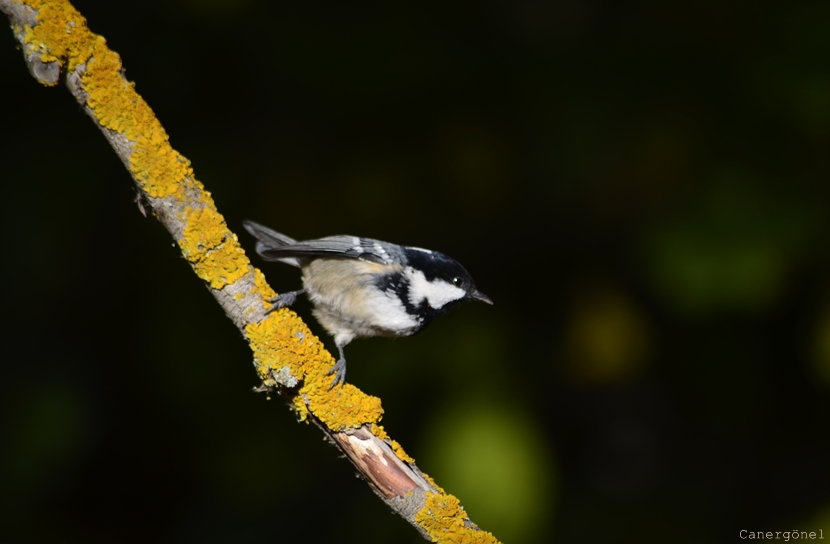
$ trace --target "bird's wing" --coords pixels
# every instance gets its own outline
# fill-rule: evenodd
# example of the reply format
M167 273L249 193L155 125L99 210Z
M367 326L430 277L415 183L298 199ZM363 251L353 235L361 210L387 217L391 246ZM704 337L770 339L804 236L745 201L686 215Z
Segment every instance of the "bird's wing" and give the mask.
M260 253L264 258L279 259L290 257L300 259L317 257L339 259L356 259L383 264L391 264L400 263L402 256L402 250L397 246L376 240L344 235L335 236L312 240L302 241L289 245L264 249Z

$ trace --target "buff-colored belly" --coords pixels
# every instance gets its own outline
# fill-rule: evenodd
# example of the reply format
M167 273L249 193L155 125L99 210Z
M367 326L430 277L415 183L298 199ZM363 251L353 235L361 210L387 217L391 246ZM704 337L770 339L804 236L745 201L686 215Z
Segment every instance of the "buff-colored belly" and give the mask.
M420 324L418 319L408 314L395 293L379 291L373 285L377 276L397 271L393 267L356 260L316 259L303 268L304 285L315 308L313 312L318 321L334 337L337 344L343 346L356 337L387 336L405 336L417 330Z

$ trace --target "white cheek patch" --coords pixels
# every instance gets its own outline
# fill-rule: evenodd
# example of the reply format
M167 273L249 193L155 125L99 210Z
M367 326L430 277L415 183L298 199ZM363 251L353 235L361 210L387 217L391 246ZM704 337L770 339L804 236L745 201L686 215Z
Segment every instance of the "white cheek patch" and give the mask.
M419 305L422 300L426 299L429 306L435 309L439 309L451 302L459 300L466 296L466 292L462 289L442 280L427 281L423 272L408 268L407 273L410 280L409 293L409 301L415 306Z

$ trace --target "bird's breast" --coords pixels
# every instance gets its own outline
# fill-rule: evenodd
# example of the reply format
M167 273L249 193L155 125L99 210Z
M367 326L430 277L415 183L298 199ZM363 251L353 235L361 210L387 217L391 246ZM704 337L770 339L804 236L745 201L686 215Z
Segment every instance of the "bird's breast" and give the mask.
M409 313L395 289L380 289L377 284L377 278L391 276L400 273L401 267L396 265L386 265L356 260L316 259L303 268L304 285L315 308L314 315L333 336L348 337L389 336L404 336L413 334L422 328L423 319Z

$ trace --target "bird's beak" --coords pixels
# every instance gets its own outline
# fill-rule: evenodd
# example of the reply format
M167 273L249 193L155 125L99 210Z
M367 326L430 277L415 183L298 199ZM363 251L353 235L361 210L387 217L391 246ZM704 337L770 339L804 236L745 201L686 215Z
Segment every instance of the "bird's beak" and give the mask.
M474 300L480 301L490 305L494 304L493 303L490 298L481 292L476 289L468 294L468 297Z

